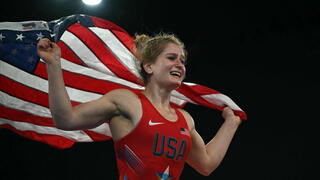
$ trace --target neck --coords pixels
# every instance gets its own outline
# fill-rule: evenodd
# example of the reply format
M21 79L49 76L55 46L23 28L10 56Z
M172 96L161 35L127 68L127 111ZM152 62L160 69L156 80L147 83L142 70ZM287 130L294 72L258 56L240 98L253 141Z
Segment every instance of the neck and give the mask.
M158 84L150 82L150 83L147 84L145 89L143 93L152 103L155 106L161 108L169 109L171 108L170 104L171 90L166 89L168 88L163 88L158 85Z

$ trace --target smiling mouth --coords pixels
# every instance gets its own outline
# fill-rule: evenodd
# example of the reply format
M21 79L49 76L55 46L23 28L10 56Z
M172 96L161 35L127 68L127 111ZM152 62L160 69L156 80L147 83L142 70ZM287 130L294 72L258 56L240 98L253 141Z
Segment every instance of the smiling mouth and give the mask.
M169 73L174 76L181 78L179 77L181 77L181 73L179 72L173 71Z

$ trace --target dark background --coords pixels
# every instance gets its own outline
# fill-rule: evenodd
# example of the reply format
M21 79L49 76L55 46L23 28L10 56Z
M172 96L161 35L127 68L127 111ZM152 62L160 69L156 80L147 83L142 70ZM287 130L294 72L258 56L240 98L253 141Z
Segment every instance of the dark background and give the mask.
M203 85L217 90L229 96L248 114L248 120L241 124L221 165L208 177L201 176L187 164L180 179L213 179L217 180L234 179L263 179L282 180L318 178L316 171L319 166L314 159L317 152L315 148L319 141L316 137L318 116L315 86L318 82L316 76L319 67L316 63L320 56L320 11L317 4L311 4L304 1L204 1L185 1L117 0L105 0L97 7L87 7L79 0L10 0L0 2L0 21L54 20L64 16L81 13L106 19L122 27L132 36L137 32L151 35L161 31L174 33L185 42L189 55L186 81ZM25 139L6 129L0 129L0 179L117 179L118 175L112 141L89 143L76 143L72 148L64 150L56 149L45 144ZM214 136L223 121L219 111L188 104L185 109L194 117L197 130L206 143Z

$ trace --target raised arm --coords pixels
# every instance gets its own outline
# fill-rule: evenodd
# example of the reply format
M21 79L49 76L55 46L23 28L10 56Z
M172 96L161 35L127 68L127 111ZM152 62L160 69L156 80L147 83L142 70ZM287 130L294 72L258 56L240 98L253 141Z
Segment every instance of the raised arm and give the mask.
M225 107L223 111L222 115L225 121L211 141L205 145L204 141L195 129L193 120L189 114L186 116L188 120L191 133L192 145L190 153L187 160L187 163L201 174L207 176L211 174L219 165L223 159L225 155L233 137L237 129L241 122L240 118L234 115L233 111L229 107Z
M117 108L113 100L117 93L111 93L100 98L96 100L78 105L79 106L72 107L64 82L62 74L60 56L61 58L61 53L60 49L58 45L45 38L40 40L37 46L38 54L46 63L47 73L48 73L49 91L49 104L51 113L56 127L62 129L67 130L86 129L95 127L101 124L105 121L112 116L117 113Z

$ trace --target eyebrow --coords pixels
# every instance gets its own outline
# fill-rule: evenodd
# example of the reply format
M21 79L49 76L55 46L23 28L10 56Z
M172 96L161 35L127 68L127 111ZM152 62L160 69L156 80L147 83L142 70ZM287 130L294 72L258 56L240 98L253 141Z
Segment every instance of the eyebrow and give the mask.
M172 55L179 56L177 55L179 54L170 52L165 55ZM183 53L181 56L182 61L183 60L187 60L186 59L184 55Z

